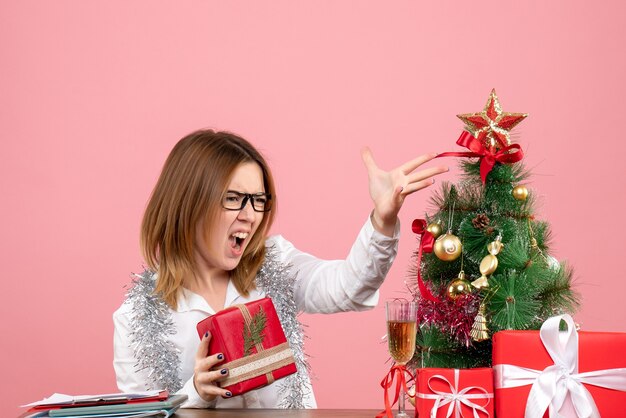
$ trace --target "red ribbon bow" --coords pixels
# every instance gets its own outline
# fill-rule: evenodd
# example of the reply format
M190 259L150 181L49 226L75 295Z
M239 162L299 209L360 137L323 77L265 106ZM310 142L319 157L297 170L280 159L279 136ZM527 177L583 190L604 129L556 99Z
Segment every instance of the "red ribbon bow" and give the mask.
M417 277L418 287L421 294L425 299L434 302L440 302L440 300L434 296L430 290L425 284L421 275L421 261L423 252L430 253L434 250L433 249L435 238L427 229L427 222L423 219L415 219L412 224L412 229L414 233L421 235L417 261Z
M467 148L472 152L446 152L438 155L438 157L454 156L467 157L477 157L481 158L480 171L481 178L484 184L487 176L494 166L496 162L499 162L508 164L520 161L523 157L523 152L519 144L513 144L495 152L491 149L484 146L482 141L476 138L466 131L463 131L456 143L461 146Z
M377 418L387 417L388 418L394 418L392 408L397 403L401 388L407 393L407 381L405 377L405 372L411 377L410 381L416 379L406 368L404 365L399 365L395 364L381 382L381 386L384 388L385 404L385 410L381 411L376 417ZM389 389L393 388L393 380L397 380L396 385L394 399L392 403L390 403L388 395Z

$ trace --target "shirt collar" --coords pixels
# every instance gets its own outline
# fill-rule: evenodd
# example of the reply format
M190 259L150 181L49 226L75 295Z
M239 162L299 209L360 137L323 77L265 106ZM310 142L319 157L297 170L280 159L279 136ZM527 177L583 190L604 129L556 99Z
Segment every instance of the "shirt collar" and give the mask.
M216 314L214 310L206 301L203 297L186 288L182 287L178 295L176 311L180 313L194 310L198 310L210 315ZM224 309L235 304L241 304L256 300L263 296L263 293L256 289L251 290L247 298L239 294L232 280L229 280L226 293Z

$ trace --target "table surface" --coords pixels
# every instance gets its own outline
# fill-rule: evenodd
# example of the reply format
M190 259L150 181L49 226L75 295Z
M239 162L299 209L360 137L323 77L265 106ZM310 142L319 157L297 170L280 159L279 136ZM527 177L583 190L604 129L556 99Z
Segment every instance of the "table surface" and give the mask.
M381 410L353 409L307 409L303 410L251 409L179 409L173 416L173 418L235 418L240 417L259 418L282 417L309 418L329 418L333 417L342 418L374 418Z

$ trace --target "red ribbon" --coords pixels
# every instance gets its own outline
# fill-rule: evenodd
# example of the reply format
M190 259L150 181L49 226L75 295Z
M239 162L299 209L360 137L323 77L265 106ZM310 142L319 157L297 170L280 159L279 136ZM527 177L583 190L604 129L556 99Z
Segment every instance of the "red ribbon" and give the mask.
M393 406L397 403L401 388L407 393L407 381L405 377L406 372L412 379L416 379L406 368L404 365L400 365L394 364L394 365L382 381L381 384L384 390L385 404L385 410L381 411L375 418L381 418L385 417L390 418L394 418L392 410ZM394 380L397 380L395 390L394 400L391 404L388 396L390 388L392 388Z
M480 171L481 178L484 184L487 176L494 166L496 162L504 163L508 164L520 161L523 157L523 152L519 144L513 144L507 147L501 149L494 153L493 150L484 146L482 141L476 138L466 131L463 131L456 143L461 146L467 148L472 152L447 152L439 154L437 157L455 156L464 157L477 157L481 158Z
M412 224L412 229L414 233L421 235L417 261L417 277L418 287L421 294L425 299L434 302L441 302L438 298L434 296L430 290L425 284L421 275L421 268L422 252L431 253L433 249L435 238L427 229L427 222L423 219L415 219Z

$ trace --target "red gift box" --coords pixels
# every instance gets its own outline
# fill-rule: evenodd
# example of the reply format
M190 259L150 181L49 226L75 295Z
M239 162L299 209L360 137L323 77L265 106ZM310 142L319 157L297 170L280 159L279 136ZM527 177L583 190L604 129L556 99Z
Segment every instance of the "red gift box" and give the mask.
M493 372L491 368L460 369L438 368L424 368L417 371L416 409L420 417L468 417L493 418Z
M273 304L270 298L265 298L243 305L235 305L219 312L198 323L197 328L200 339L209 331L212 336L209 346L208 355L223 353L225 359L218 367L228 369L229 373L226 378L220 381L220 386L230 391L235 396L270 384L297 371L292 351L288 344Z
M497 418L521 418L525 416L527 405L530 413L527 417L549 417L550 402L555 413L560 410L562 417L577 417L577 408L582 416L599 417L593 413L594 403L602 418L625 417L626 404L626 361L622 355L626 350L626 333L592 332L576 332L573 321L568 314L547 319L540 331L501 331L493 335L493 361L495 377L496 413ZM568 324L568 331L558 331L561 318ZM536 380L541 375L541 384ZM585 410L591 415L582 415Z

